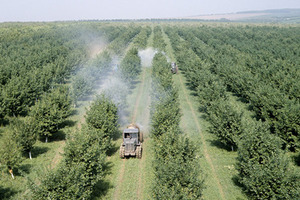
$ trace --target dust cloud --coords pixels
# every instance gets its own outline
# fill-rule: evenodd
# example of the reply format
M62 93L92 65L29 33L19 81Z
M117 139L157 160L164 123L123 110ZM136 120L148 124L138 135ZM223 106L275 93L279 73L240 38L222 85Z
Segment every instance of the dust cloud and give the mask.
M94 58L104 50L107 44L107 42L104 38L98 37L99 38L94 38L90 41L87 44L88 50L88 54L89 58L93 59Z
M142 66L146 67L150 67L152 64L152 62L153 58L158 51L152 48L148 48L144 50L140 50L138 53L141 59L141 62Z

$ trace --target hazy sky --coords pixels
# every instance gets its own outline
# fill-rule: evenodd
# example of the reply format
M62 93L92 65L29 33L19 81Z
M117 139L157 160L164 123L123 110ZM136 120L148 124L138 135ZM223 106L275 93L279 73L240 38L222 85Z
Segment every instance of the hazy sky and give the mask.
M179 17L198 15L236 12L240 11L259 10L269 9L292 8L300 8L300 0L0 0L0 22L9 21L46 21L69 20L103 19L127 19L156 18Z

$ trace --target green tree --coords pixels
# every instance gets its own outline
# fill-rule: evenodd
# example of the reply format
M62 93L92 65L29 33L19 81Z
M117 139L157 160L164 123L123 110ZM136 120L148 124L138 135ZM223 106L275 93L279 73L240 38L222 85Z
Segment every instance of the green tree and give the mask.
M73 77L70 91L70 95L74 103L74 107L78 106L77 105L77 101L83 98L87 95L93 92L93 82L94 78L88 73L84 73L82 72Z
M155 157L153 163L154 178L153 197L155 199L201 199L203 187L203 180L200 176L200 172L198 169L199 164L196 158L196 149L193 143L188 139L183 136L180 130L179 125L181 115L178 100L178 94L177 89L173 87L172 74L171 76L169 65L165 57L162 53L157 53L153 59L152 84L151 122L151 135L154 140L154 152Z
M103 144L106 144L106 148L104 149L108 150L111 146L111 140L118 130L118 114L117 116L118 109L114 103L104 95L99 95L101 96L97 96L95 100L91 105L89 109L86 113L86 121L88 125L89 126L95 128L101 136L100 136Z
M102 140L99 136L98 132L96 129L83 126L82 130L79 130L72 134L68 140L64 153L64 158L62 163L57 170L49 172L38 184L31 182L30 187L33 193L33 199L89 199L96 183L104 177L105 154Z
M166 45L166 44L162 35L162 31L160 26L155 26L153 31L154 33L153 43L153 47L159 49L161 51L165 51Z
M54 89L49 93L44 94L41 100L37 102L35 106L32 107L30 115L33 117L36 122L37 129L39 134L46 137L46 142L48 142L48 137L57 132L61 127L66 118L71 115L71 103L70 99L68 95L68 87L59 87Z
M1 100L2 105L1 106L3 110L6 115L11 116L26 115L29 106L33 105L34 100L30 98L30 94L33 92L30 92L30 87L31 85L28 79L29 78L18 77L14 77L3 87L2 94L2 102Z
M19 118L15 118L11 119L10 124L10 128L12 132L17 143L22 147L23 151L29 154L29 158L32 159L31 152L32 149L34 144L36 143L37 137L37 129L32 117L28 117L21 119Z
M210 73L210 72L206 70L201 72L199 76L201 76L201 77L199 81L199 85L196 89L199 101L204 107L204 108L208 108L215 101L225 101L229 98L226 92L226 87L222 81L218 79L218 77Z
M140 33L136 36L135 37L133 41L133 44L138 48L146 48L147 44L147 39L151 32L152 31L150 27L148 25L147 27L143 27L143 28Z
M3 135L0 142L1 149L0 147L0 163L8 168L9 172L11 175L14 180L14 177L13 170L19 166L22 161L22 148L16 141L12 132L10 131Z
M300 177L293 173L289 165L289 161L285 155L284 151L281 150L281 143L278 137L277 137L269 133L269 128L265 123L252 121L245 122L245 132L240 140L238 148L237 169L239 173L239 181L244 187L246 193L253 199L300 199L300 186L299 179Z
M153 162L154 175L155 183L153 187L153 195L154 199L202 199L202 192L204 187L203 182L203 177L200 177L199 163L197 161L196 157L197 153L195 145L187 138L183 137L179 131L178 128L170 127L165 133L155 140L155 158Z
M132 83L135 79L136 80L141 71L141 60L138 54L138 49L136 48L131 48L126 54L120 65L121 75L124 80L130 82L128 83Z
M174 126L178 128L181 116L178 100L177 101L178 95L176 91L175 93L168 95L164 96L163 99L160 99L159 103L152 103L152 106L153 110L151 116L151 135L154 137L158 137L164 134L169 128Z
M237 143L243 131L243 127L242 122L243 113L239 113L234 106L232 106L229 102L221 100L216 100L218 101L213 102L207 111L208 115L208 119L211 125L209 129L211 133L215 134L218 138L220 142L226 146L231 146L232 150L237 147Z

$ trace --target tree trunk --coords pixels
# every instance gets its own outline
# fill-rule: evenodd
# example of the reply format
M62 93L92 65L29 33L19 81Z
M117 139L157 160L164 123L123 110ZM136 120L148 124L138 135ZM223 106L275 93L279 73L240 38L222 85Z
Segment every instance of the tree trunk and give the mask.
M48 140L48 136L47 135L45 141L47 144Z
M29 158L32 159L31 152L30 150L29 153Z
M232 151L234 151L234 147L232 145L231 147Z
M10 173L13 179L14 179L13 170L11 169L9 169L9 173Z

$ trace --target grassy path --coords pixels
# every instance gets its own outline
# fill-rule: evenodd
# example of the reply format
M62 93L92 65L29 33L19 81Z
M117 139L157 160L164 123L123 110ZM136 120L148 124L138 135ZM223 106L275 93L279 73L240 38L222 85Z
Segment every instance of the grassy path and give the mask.
M222 185L221 186L220 181L216 173L215 167L213 163L209 151L208 153L207 145L205 140L199 123L198 118L196 115L195 110L190 100L189 101L189 96L186 91L185 86L182 80L184 78L179 75L175 78L178 85L179 82L180 91L179 93L181 97L180 99L181 109L183 109L183 104L187 104L187 108L186 110L190 113L188 116L186 111L182 120L186 127L187 120L188 121L193 123L193 125L191 128L195 128L196 132L199 134L202 148L202 152L208 165L211 170L211 174L214 180L216 186L214 192L216 195L215 197L218 199L222 199L224 200L225 198ZM184 130L189 129L190 126L183 128L186 129Z
M147 177L146 166L148 166L146 159L148 154L149 149L147 148L149 143L148 134L149 130L148 130L150 118L150 112L149 108L150 104L151 71L151 68L144 67L141 76L140 81L129 96L127 100L129 105L129 110L131 110L131 114L127 117L128 119L128 123L137 123L140 127L144 135L143 150L143 154L142 159L131 158L125 159L119 159L119 151L117 151L108 159L112 166L111 170L111 174L107 176L107 182L111 182L111 186L108 190L106 194L100 199L114 199L118 200L125 199L123 200L134 199L143 199L144 192L144 181ZM117 150L123 139L119 139L114 142L115 147ZM121 131L124 127L121 127Z
M151 149L147 148L151 145L151 139L148 138L150 117L150 106L151 100L150 96L151 80L151 70L150 66L142 66L142 70L137 83L133 89L132 89L127 97L128 109L129 113L125 118L125 122L120 129L121 132L129 123L134 123L138 124L144 136L142 159L138 159L134 158L120 159L119 154L119 148L122 141L121 137L113 142L114 148L117 150L112 155L108 157L109 173L105 178L104 182L108 183L99 197L95 197L94 199L114 199L118 200L143 199L149 199L151 184L151 163ZM148 39L148 44L152 44L153 32Z
M191 90L187 89L187 82L185 76L179 72L179 74L173 76L174 84L179 90L179 97L180 107L183 115L181 122L181 126L187 136L197 144L198 144L201 156L199 156L201 170L205 173L205 185L206 187L203 192L204 199L218 199L222 200L227 199L246 199L240 188L234 182L234 178L237 173L234 166L237 153L229 151L220 147L216 137L208 132L207 130L209 126L208 122L204 120L203 113L198 112L199 105L196 97ZM176 60L173 53L173 49L171 47L169 39L166 34L163 34L167 45L167 53L170 58L175 61Z

